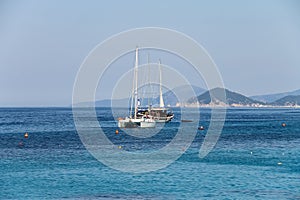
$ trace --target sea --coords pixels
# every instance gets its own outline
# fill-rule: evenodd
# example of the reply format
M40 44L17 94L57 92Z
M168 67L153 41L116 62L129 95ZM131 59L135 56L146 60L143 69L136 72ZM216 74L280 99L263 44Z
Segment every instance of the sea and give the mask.
M225 121L222 131L213 149L204 157L199 157L199 151L208 132L211 121L211 108L201 108L199 113L200 117L196 127L189 122L182 122L182 117L183 108L172 108L175 116L171 122L157 126L147 137L140 137L148 131L142 128L122 130L117 127L116 118L122 116L114 116L111 108L96 108L97 120L108 140L116 147L114 152L142 153L161 150L174 139L180 130L180 134L185 134L193 137L190 144L180 147L182 152L179 156L167 165L154 170L144 171L125 171L128 161L126 157L118 159L119 168L112 167L109 163L97 158L85 144L74 122L72 108L53 108L0 108L0 199L294 199L300 199L300 109L288 108L227 108ZM185 108L185 120L195 120L195 108ZM135 169L135 163L142 164L138 161L132 163L131 169ZM126 109L120 109L120 113L127 113ZM197 126L203 126L203 130L198 130ZM162 159L169 159L166 155ZM28 133L27 139L24 133Z

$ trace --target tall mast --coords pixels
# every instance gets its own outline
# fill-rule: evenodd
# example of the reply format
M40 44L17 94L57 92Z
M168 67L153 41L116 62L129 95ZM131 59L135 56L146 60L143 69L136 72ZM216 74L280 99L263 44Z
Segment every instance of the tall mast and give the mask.
M148 96L148 111L149 111L151 107L150 104L150 91L151 93L150 88L150 69L149 56L149 52L147 56L148 68L148 93L149 91Z
M161 66L161 62L159 58L159 65L160 79L160 107L164 107L164 104L162 90L162 75Z
M135 81L134 97L134 107L135 105L134 109L135 107L134 112L134 119L138 118L137 117L138 105L136 104L138 104L137 100L138 96L137 89L138 91L138 47L136 47L136 51L135 64L134 70L135 76L134 75Z

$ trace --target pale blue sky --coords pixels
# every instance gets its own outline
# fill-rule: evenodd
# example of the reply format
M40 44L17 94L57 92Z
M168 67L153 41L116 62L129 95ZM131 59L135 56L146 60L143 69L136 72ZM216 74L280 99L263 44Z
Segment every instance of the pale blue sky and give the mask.
M0 106L62 106L71 104L73 85L77 71L86 55L99 43L112 35L129 29L141 27L163 27L173 29L184 33L193 38L205 48L218 66L223 78L225 86L230 89L246 95L252 95L288 91L300 89L300 1L270 1L157 1L49 1L38 1L0 0Z

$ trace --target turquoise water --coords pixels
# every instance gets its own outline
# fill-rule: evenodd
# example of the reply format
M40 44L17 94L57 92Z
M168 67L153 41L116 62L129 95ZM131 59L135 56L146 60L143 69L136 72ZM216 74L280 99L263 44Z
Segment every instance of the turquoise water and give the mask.
M79 138L73 123L72 110L68 108L0 108L0 199L207 199L300 199L300 109L231 109L227 110L226 122L221 136L214 150L203 159L198 158L199 149L205 135L206 131L198 131L193 143L182 156L168 167L150 173L134 174L117 171L106 166L97 160L87 151ZM108 108L98 108L98 118L108 138L114 143L122 146L125 151L139 151L150 148L157 149L167 144L175 135L180 122L180 110L174 110L176 116L174 120L163 127L161 131L150 139L138 139L127 135L122 131L117 135L115 134L116 126ZM210 116L210 109L202 109L201 114L201 124L208 128ZM24 138L24 132L29 132L29 139ZM286 127L280 126L284 122ZM193 108L187 111L192 113Z

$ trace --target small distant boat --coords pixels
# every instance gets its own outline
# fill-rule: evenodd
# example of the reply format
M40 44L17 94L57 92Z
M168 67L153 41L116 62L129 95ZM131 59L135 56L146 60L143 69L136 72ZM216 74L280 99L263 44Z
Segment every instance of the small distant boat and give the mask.
M118 121L118 126L121 128L135 128L139 127L144 128L150 128L155 127L156 123L152 116L147 113L142 114L138 114L139 107L138 94L138 48L136 48L136 54L134 72L134 84L131 102L130 112L130 116L125 118L126 119L119 118ZM134 108L134 112L132 112L133 106ZM134 107L132 104L134 101ZM132 113L134 113L134 116L132 116Z
M193 122L193 120L188 120L182 119L181 122Z

